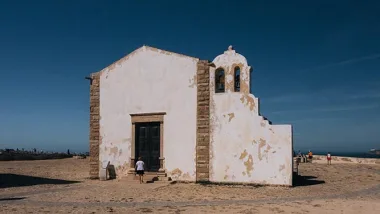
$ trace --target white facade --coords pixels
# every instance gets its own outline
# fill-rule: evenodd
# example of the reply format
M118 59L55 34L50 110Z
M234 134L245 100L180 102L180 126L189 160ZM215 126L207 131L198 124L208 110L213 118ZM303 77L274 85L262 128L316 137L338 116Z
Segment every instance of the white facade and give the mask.
M134 148L131 114L136 114L165 112L163 127L163 144L164 168L168 176L175 180L196 181L197 106L197 64L199 59L143 46L100 72L100 131L99 160L100 164L109 161L115 167L117 176L126 176L130 168L131 150ZM210 71L210 140L209 179L213 182L229 182L286 185L292 185L292 129L290 125L272 125L259 114L259 100L249 92L250 69L245 58L230 48L225 53L215 58L213 62L214 66ZM225 82L226 89L224 93L215 93L215 72L217 68L222 68L226 71ZM241 69L240 92L234 92L234 70L237 65Z
M196 86L194 82L196 75L196 68L198 59L143 46L102 71L100 75L100 131L101 141L99 151L99 162L109 161L115 167L117 176L122 176L127 174L130 162L132 137L132 126L130 114L158 112L166 112L164 119L164 147L165 167L169 176L173 173L175 178L185 180L195 180L195 172L196 116Z

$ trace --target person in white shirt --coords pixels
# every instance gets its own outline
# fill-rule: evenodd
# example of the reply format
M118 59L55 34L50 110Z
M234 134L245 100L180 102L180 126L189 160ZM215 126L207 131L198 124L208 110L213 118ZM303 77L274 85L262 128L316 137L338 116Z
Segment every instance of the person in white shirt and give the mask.
M136 161L135 168L136 172L139 176L140 184L144 183L143 182L144 168L145 163L143 162L141 157L139 157L137 163Z

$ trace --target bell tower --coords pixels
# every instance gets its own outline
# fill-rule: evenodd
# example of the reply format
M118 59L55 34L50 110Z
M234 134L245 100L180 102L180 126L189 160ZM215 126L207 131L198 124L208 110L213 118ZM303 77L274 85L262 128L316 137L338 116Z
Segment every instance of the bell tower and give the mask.
M212 81L213 85L215 86L212 92L217 93L250 93L250 76L251 66L249 66L245 57L235 51L231 44L226 51L222 54L218 56L212 61L215 66L215 75Z

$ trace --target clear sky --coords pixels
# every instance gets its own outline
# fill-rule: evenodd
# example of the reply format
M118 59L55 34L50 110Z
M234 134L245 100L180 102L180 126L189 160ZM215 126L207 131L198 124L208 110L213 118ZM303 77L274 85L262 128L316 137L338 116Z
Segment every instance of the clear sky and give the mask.
M305 149L339 151L365 151L373 147L380 147L380 1L327 0L309 1L238 1L213 1L123 0L104 1L96 0L1 0L0 8L0 147L37 148L49 150L66 150L87 151L89 126L89 83L84 77L105 67L144 44L162 49L211 60L232 45L238 53L243 54L254 68L251 79L251 91L261 102L261 113L275 123L289 123L293 125L295 149Z

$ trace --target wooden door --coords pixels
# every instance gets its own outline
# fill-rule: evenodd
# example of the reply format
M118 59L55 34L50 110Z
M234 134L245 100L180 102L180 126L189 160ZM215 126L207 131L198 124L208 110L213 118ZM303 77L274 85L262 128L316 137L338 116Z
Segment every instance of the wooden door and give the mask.
M136 123L135 137L136 141L135 144L136 152L135 150L136 158L136 163L139 157L141 157L145 164L145 171L158 171L160 164L160 159L159 161L160 153L160 123Z

